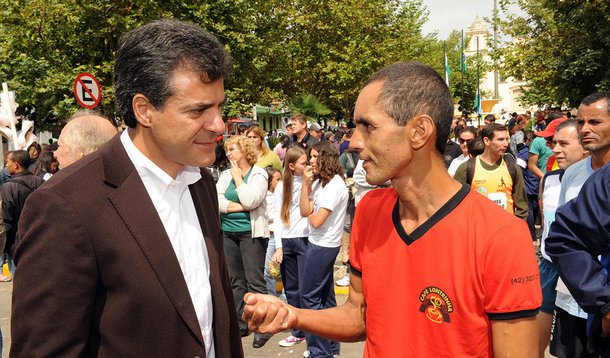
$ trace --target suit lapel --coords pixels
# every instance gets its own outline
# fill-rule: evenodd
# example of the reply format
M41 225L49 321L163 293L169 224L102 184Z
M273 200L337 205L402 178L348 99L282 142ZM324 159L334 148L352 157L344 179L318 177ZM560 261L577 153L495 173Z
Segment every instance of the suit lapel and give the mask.
M203 346L203 340L199 324L187 286L177 258L172 254L174 251L163 225L142 181L126 153L118 135L101 151L104 164L105 180L109 185L117 187L108 197L118 214L122 219L145 256L170 300L183 320Z
M223 289L220 267L221 267L220 258L224 256L223 246L221 240L223 239L220 233L220 225L216 195L211 177L208 175L204 175L200 182L190 186L190 190L203 234L207 248L210 265L210 282L214 312L214 332L229 332L229 313L227 303L227 298ZM204 191L205 185L197 185L205 181L210 181L207 186L208 190Z

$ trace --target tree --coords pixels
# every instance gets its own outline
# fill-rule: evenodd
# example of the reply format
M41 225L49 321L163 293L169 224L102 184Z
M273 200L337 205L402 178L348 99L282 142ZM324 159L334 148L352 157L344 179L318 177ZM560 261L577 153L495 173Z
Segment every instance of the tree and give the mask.
M508 36L498 53L502 61L502 73L527 81L530 86L523 90L522 103L540 105L566 105L575 106L587 95L595 91L610 89L610 68L608 61L610 57L610 4L603 0L580 1L572 0L506 0L502 2L503 9L515 3L525 11L525 16L510 15L499 22L500 30Z
M303 95L298 95L292 99L290 107L293 113L297 113L305 115L309 121L313 122L314 121L319 123L320 117L326 116L332 113L330 109L316 97L310 94Z
M300 94L309 93L320 99L341 117L349 118L359 89L373 72L390 63L405 60L418 60L429 62L430 52L439 46L435 36L421 36L421 27L426 20L427 14L421 0L336 0L297 0L290 2L279 0L228 1L224 0L101 0L94 2L74 0L0 0L0 80L8 82L10 88L16 92L20 114L35 121L37 130L53 127L79 108L72 95L72 86L77 73L89 71L99 79L102 89L102 101L98 109L111 117L115 117L112 81L114 56L120 36L127 31L155 19L171 17L189 21L200 25L219 38L231 55L234 63L234 74L226 79L227 101L224 114L233 115L248 114L253 103L269 103L275 100L286 101Z
M73 83L78 73L85 71L93 73L100 82L102 89L102 101L98 109L113 117L114 111L114 100L112 84L113 58L121 34L138 25L159 18L190 13L189 8L176 2L139 0L129 1L101 0L94 2L75 0L0 0L3 16L0 21L0 79L7 82L16 93L20 113L35 121L37 129L47 129L57 124L58 119L64 119L78 108L72 93Z

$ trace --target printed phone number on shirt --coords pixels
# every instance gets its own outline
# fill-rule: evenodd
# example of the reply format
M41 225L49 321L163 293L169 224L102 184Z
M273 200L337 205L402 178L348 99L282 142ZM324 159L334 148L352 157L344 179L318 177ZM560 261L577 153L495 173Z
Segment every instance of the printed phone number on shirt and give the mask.
M533 274L533 275L518 277L512 278L511 280L511 284L515 285L516 284L522 284L530 282L539 280L539 274Z

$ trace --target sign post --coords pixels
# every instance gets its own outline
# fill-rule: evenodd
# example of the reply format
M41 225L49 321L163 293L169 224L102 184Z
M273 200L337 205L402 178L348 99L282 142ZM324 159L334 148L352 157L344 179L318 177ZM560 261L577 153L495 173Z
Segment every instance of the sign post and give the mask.
M85 72L78 74L74 83L74 89L73 91L77 101L81 106L88 109L92 109L96 108L99 104L101 99L101 88L99 83L95 77L92 74Z

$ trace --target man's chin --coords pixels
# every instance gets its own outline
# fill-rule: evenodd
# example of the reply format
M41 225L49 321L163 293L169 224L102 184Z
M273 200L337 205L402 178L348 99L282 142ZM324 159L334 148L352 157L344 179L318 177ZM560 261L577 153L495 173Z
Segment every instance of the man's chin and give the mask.
M376 177L378 176L373 175L369 175L369 173L367 173L366 177L366 181L371 185L377 186L382 184L386 182L387 180L387 179Z

